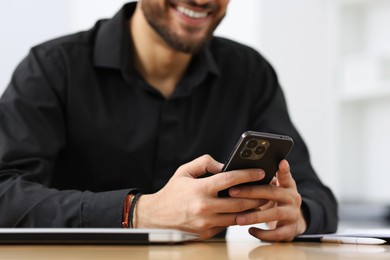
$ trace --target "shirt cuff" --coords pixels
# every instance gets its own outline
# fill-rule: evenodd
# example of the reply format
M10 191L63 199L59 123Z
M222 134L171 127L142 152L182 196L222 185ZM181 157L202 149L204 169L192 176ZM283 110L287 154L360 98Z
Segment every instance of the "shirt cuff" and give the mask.
M121 227L122 220L123 214L123 208L125 199L127 195L133 193L137 191L136 189L128 189L124 190L120 190L103 192L95 193L87 191L85 192L82 200L81 209L81 227L106 227L117 228Z
M304 234L314 234L321 233L323 224L323 219L325 218L322 207L318 203L313 200L306 198L302 198L302 203L301 208L306 221L307 227L306 232L305 230Z

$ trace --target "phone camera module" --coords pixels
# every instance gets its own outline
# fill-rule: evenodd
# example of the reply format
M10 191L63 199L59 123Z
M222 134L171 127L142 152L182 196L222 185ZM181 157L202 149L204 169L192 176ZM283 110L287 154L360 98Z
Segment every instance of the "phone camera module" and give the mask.
M251 157L252 153L252 151L248 149L243 149L245 150L241 151L241 157L245 159L246 158L247 158Z
M270 144L268 140L260 139L256 139L252 138L247 141L242 149L240 153L241 158L249 160L258 160L262 158L265 154Z
M246 144L247 148L251 149L255 148L258 144L258 141L255 139L251 139L249 140L248 140Z
M266 150L266 148L265 147L260 145L261 146L257 146L255 150L255 153L259 155L264 153Z

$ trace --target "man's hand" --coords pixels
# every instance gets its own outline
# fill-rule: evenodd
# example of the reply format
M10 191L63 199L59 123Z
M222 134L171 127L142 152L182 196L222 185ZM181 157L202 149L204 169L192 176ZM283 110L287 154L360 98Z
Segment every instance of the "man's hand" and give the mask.
M136 208L133 223L136 228L173 228L200 234L200 240L208 239L222 231L228 226L236 224L236 218L244 211L260 207L265 203L260 200L247 198L218 198L218 191L223 190L238 184L248 182L261 180L264 176L264 171L256 169L246 170L242 170L220 173L222 165L209 156L205 155L179 167L166 186L156 193L141 196ZM205 178L197 178L208 172L215 175Z
M268 200L268 203L249 213L239 215L236 219L237 225L246 225L260 223L269 223L270 230L264 230L252 227L248 230L250 234L262 240L269 241L292 241L296 235L302 234L306 230L307 226L301 210L301 197L297 190L296 184L291 174L288 161L284 160L279 164L279 168L274 182L269 185L257 186L244 186L231 188L229 191L230 196L236 198L245 198L263 200Z

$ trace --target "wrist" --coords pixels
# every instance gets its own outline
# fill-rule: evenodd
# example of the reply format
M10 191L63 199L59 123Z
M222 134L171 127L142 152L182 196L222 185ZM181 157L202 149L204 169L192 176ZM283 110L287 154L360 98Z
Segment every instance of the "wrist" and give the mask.
M152 222L153 217L155 217L148 209L150 202L151 196L153 195L144 195L139 198L139 199L136 205L135 206L133 217L133 227L136 228L152 228L156 227Z

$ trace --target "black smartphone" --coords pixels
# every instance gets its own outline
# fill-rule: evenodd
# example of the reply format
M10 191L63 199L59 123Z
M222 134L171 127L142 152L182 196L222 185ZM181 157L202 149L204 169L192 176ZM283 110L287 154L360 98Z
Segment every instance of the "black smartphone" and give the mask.
M246 131L241 136L224 166L222 172L241 169L258 168L265 170L265 176L262 180L254 182L242 184L240 185L256 185L269 184L277 172L280 161L286 159L294 144L293 139L289 136L267 133L251 131ZM224 197L228 197L228 189L219 192L217 196Z

